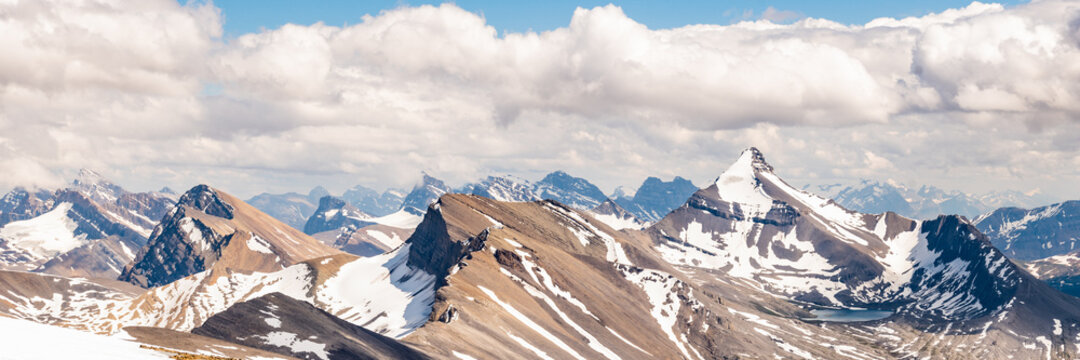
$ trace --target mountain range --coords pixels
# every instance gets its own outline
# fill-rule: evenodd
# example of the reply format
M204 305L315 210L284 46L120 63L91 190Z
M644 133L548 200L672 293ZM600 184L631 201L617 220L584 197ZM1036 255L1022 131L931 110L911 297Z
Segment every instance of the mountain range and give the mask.
M86 344L84 352L109 351L117 358L205 356L322 359L383 358L493 359L526 358L620 359L895 358L1076 358L1080 349L1080 301L1036 278L1052 269L1009 259L1031 241L1067 248L1067 235L1050 235L1050 231L1071 232L1072 205L1004 212L970 221L966 216L945 215L919 220L891 212L863 213L787 184L757 149L750 148L712 182L690 194L654 221L645 221L616 200L629 197L634 205L667 206L689 182L646 180L654 190L611 199L563 172L537 184L496 176L454 191L427 175L394 212L375 215L333 196L322 196L302 232L222 190L201 184L175 198L153 193L131 197L100 180L74 182L71 189L44 192L23 190L12 194L11 221L0 229L4 245L25 255L5 257L7 270L0 270L0 317L7 339L22 339L33 334ZM104 219L119 222L118 209L152 209L146 199L170 199L151 227L130 233L146 236L120 272L90 277L47 272L40 266L71 251L42 252L33 229L53 229L44 222L66 224L77 204L67 192L78 193ZM101 241L98 235L71 229L71 238L88 243ZM28 354L24 340L6 344L4 353ZM1039 232L1032 241L1024 229ZM44 349L60 357L61 349Z
M293 192L282 194L277 194L263 193L250 198L247 203L290 226L296 229L302 229L308 219L313 215L319 204L319 200L330 193L324 188L320 186L314 188L306 195Z
M976 226L991 239L993 245L1010 257L1022 263L1028 271L1058 289L1075 296L1080 296L1080 249L1076 246L1080 238L1080 201L1067 201L1046 206L1027 209L1012 207L1001 208L981 216L975 220Z
M249 200L252 205L283 222L312 236L326 244L355 255L370 256L383 253L401 244L420 221L426 207L446 193L470 194L501 201L516 202L551 200L563 202L576 209L587 211L618 229L627 228L640 229L680 205L698 188L680 176L667 183L654 176L646 179L634 196L614 195L610 198L586 179L572 176L562 171L555 171L534 184L527 180L512 176L489 176L480 181L451 190L443 181L424 173L421 182L406 194L392 189L380 193L360 185L348 190L340 197L333 196L319 186L304 196L296 193L276 194L261 194Z
M892 181L881 182L863 179L859 184L848 186L838 184L803 186L802 190L811 190L824 196L833 199L839 204L853 210L869 213L880 213L890 211L909 217L920 219L931 219L941 215L959 214L972 219L995 209L1005 207L1034 207L1051 203L1055 201L1053 197L1036 193L1026 194L1015 191L998 191L975 195L967 194L956 190L949 191L926 185L915 188Z
M668 182L655 177L647 178L632 197L621 192L607 196L596 186L584 178L575 177L561 171L554 171L535 184L515 176L491 176L453 190L441 180L424 173L421 182L406 194L392 189L380 193L360 185L348 190L340 197L331 196L321 187L314 188L306 197L296 193L278 194L261 194L249 200L252 205L297 229L301 229L311 235L332 230L342 233L374 223L375 218L398 218L406 222L397 228L413 228L424 212L425 207L447 193L471 194L501 201L522 201L555 200L579 210L592 211L596 214L612 215L642 225L653 222L680 205L697 189L690 181L680 177ZM337 216L337 209L343 209L342 214L353 214L351 221L348 216ZM327 195L337 200L323 200ZM323 215L331 211L329 219Z
M83 169L69 186L52 191L17 188L5 195L0 202L0 269L42 272L73 277L90 277L113 278L119 275L124 266L133 260L137 251L144 246L157 222L175 204L175 195L161 192L131 193L106 180L93 171Z

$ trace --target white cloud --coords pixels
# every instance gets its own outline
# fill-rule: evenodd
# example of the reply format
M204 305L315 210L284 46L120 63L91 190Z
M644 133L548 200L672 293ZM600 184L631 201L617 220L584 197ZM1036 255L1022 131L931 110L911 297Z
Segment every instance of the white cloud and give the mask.
M12 188L16 187L35 188L54 188L64 182L57 175L33 159L16 154L4 147L0 147L0 175L0 188Z
M867 167L871 170L876 170L893 169L894 167L891 161L887 159L877 155L870 151L864 151L865 159L865 163Z
M11 56L0 57L0 141L29 168L63 171L85 166L103 168L137 186L185 186L202 180L242 193L323 183L338 188L358 183L405 186L423 169L459 184L489 172L534 175L559 168L594 179L603 186L634 185L647 175L686 176L702 181L717 175L743 146L761 147L784 174L807 181L861 177L901 178L913 174L928 181L967 187L960 179L979 178L982 184L1064 191L1077 174L1053 169L1076 163L1075 133L1080 107L1080 11L1072 2L1042 1L1010 8L980 3L921 17L875 20L863 26L849 26L822 19L805 18L784 26L790 15L775 9L762 21L651 30L612 6L576 10L568 26L539 33L499 33L481 17L453 5L408 7L387 11L347 27L290 25L222 40L221 15L211 4L178 5L175 1L56 1L0 4L0 44ZM220 95L200 95L207 84L221 88Z
M763 12L761 16L761 20L768 20L768 21L780 23L800 18L802 15L798 12L787 10L779 10L772 6L768 6Z

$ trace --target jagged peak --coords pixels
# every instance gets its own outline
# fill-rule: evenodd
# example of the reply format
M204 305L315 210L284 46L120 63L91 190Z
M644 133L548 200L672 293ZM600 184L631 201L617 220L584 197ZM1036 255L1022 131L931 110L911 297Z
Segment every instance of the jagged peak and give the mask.
M743 151L737 161L715 180L717 194L721 200L754 206L759 211L766 211L777 200L788 203L802 203L810 210L818 212L823 211L827 207L837 206L833 201L793 187L774 173L772 166L766 162L761 152L755 148L751 147ZM849 211L845 209L836 213Z
M81 168L72 183L75 187L84 188L106 188L115 191L120 191L119 187L97 172L93 170L85 168Z
M95 184L99 183L108 182L101 174L93 170L85 168L81 168L78 173L74 180L75 184Z
M128 192L121 187L110 181L100 174L90 169L82 168L72 182L69 188L83 192L89 197L97 201L111 202Z
M756 170L761 171L773 172L773 167L769 164L768 164L762 152L755 147L749 147L740 154L740 159L736 163L747 163Z
M216 189L204 184L199 184L186 192L177 200L177 206L186 205L201 211L207 214L228 219L232 219L234 210L233 206L219 196Z
M723 178L728 175L743 177L754 177L756 172L764 172L773 173L773 167L767 163L762 153L756 147L751 147L742 151L739 157L720 177Z

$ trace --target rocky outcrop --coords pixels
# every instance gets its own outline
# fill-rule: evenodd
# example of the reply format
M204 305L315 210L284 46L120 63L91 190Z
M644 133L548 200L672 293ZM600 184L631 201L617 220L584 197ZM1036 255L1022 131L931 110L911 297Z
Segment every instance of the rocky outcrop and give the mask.
M153 287L167 284L184 277L206 270L219 259L223 250L229 239L229 235L218 234L199 219L187 216L190 208L185 205L179 205L166 216L155 230L147 244L140 252L132 264L125 269L118 279L143 287Z
M48 191L44 190L31 191L21 187L17 187L0 199L0 226L15 221L30 219L44 213L52 207L54 202L52 193Z
M177 207L188 207L208 215L226 219L232 219L234 210L233 206L227 202L223 201L215 190L206 185L197 185L181 196L177 202Z
M318 241L278 221L230 195L205 185L197 185L181 196L175 208L163 218L133 262L125 268L119 279L144 287L155 287L219 266L233 270L250 271L274 271L307 259L339 253Z
M926 240L926 253L916 253L912 256L922 256L907 286L910 290L910 296L902 297L900 301L911 301L899 310L924 323L951 321L964 322L989 316L1000 310L1017 296L1017 292L1026 274L994 247L970 222L960 216L952 215L921 222L922 235Z
M440 279L436 287L445 285L445 278L457 264L471 252L483 249L487 236L487 231L482 231L475 235L469 235L468 231L458 226L450 226L443 216L442 209L438 202L430 207L425 215L424 219L407 241L410 245L408 257L408 264L413 267L422 269Z

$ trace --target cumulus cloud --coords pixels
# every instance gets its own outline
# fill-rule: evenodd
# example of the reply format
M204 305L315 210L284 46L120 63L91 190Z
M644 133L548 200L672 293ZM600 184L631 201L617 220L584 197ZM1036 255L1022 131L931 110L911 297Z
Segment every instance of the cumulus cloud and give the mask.
M367 16L355 26L289 25L223 40L221 13L209 3L179 4L175 1L53 0L0 4L0 45L13 55L0 58L0 138L12 155L56 172L81 167L101 168L141 187L209 182L243 193L324 184L339 188L355 184L407 186L422 169L460 184L491 172L538 176L559 168L594 179L603 186L634 185L647 175L688 176L703 181L713 177L745 146L760 146L784 175L806 182L862 177L915 178L966 188L973 178L991 186L1064 190L1077 174L1052 170L1078 163L1075 135L1080 106L1080 8L1068 1L1041 1L1015 7L978 3L921 17L876 19L864 25L844 25L824 19L801 18L772 8L759 20L727 25L695 25L672 29L649 29L613 6L576 10L567 26L549 31L501 34L480 16L453 5L405 7ZM221 90L204 95L207 85Z

